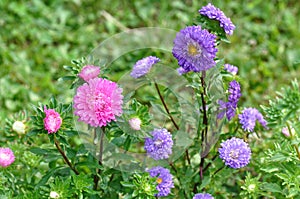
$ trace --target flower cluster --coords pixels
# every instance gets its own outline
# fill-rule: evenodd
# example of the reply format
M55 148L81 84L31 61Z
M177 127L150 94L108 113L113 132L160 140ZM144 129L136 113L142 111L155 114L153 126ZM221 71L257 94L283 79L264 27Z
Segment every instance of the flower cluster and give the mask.
M226 34L231 35L233 34L233 30L235 29L235 25L231 22L230 18L227 18L223 12L218 8L217 8L210 3L206 6L202 7L199 11L200 14L209 18L210 19L216 20L220 23L220 27L222 27L226 33Z
M44 105L44 112L46 116L45 115L44 122L44 127L48 132L48 134L55 133L60 129L62 122L62 117L61 119L60 114L53 109L47 109L46 105L45 107Z
M214 199L210 194L206 193L197 193L199 194L195 194L193 198L194 199Z
M0 166L4 167L8 167L10 165L15 161L15 157L13 151L9 148L2 148L1 146L0 151Z
M161 197L169 195L171 191L171 188L174 188L174 184L172 179L172 175L171 175L169 170L165 168L159 166L149 169L148 171L151 177L157 177L157 180L156 180L158 184L156 187L159 193L155 195L158 197Z
M235 66L228 64L224 64L224 70L229 71L227 72L234 74L232 75L236 75L238 72L238 68Z
M134 78L139 78L145 75L149 72L153 65L159 62L160 60L160 59L154 56L148 56L136 62L136 63L133 68L132 72L129 74Z
M241 124L244 131L253 132L257 120L264 128L267 128L267 122L263 117L263 116L257 109L253 108L245 108L241 114L239 114L239 118L240 124Z

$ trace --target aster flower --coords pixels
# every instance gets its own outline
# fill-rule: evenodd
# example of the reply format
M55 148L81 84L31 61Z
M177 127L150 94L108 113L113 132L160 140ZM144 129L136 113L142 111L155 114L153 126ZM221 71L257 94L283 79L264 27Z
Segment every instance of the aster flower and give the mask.
M202 7L199 11L200 14L209 18L210 19L218 21L220 24L220 28L221 26L224 30L226 34L231 35L233 34L233 30L235 29L235 25L231 22L230 18L227 18L223 12L218 8L217 8L210 3L206 6Z
M10 165L15 161L15 157L13 151L9 148L4 148L0 147L0 166L5 167L9 166Z
M157 181L158 185L156 187L159 193L157 194L155 194L155 196L160 197L166 196L170 194L171 190L171 188L174 188L173 180L172 179L172 175L171 175L169 170L159 166L155 167L154 167L147 171L150 175L152 177L157 177Z
M207 70L215 66L216 64L214 60L217 50L215 42L216 36L210 33L204 29L202 31L201 26L188 26L180 31L176 36L174 40L174 46L172 52L174 57L178 60L178 64L180 67L178 70L179 74L187 73L191 71L198 72Z
M133 130L140 130L141 128L141 120L139 118L135 117L133 118L132 118L128 121L130 126Z
M48 134L55 133L58 131L61 126L62 122L62 117L61 119L60 114L53 109L47 109L45 105L44 108L44 112L46 116L45 117L43 121L44 121L44 127L48 132Z
M17 132L19 134L24 134L25 132L25 128L26 128L25 124L21 121L15 121L12 126L13 131Z
M244 131L253 132L254 128L256 124L256 121L258 121L263 127L267 129L267 122L263 117L263 116L257 109L253 108L245 108L241 114L239 114L239 118L240 124L241 124Z
M210 194L206 193L199 193L195 195L194 195L193 199L214 199Z
M172 152L172 148L173 144L172 135L165 129L154 129L151 133L153 137L151 139L150 137L146 138L145 139L145 144L144 148L147 152L148 155L152 158L156 160L165 159L167 159Z
M136 62L131 73L129 74L134 78L139 78L145 75L149 72L153 65L159 62L160 60L160 59L154 56L148 56Z
M219 150L220 158L226 163L224 164L228 166L235 169L243 167L250 163L251 155L251 150L247 143L242 139L233 137L233 138L227 140L221 143L221 148L219 148Z
M236 75L238 71L238 68L235 66L228 64L224 64L224 69L230 73L233 73L231 74Z
M102 78L94 78L85 83L78 88L76 94L74 98L74 114L79 116L79 121L82 121L94 127L99 127L106 126L110 122L116 120L116 116L120 116L122 113L122 105L123 101L122 90L116 83Z
M100 68L98 66L86 65L88 66L84 66L81 71L81 72L77 75L85 81L89 81L89 80L94 78L98 76L100 73Z

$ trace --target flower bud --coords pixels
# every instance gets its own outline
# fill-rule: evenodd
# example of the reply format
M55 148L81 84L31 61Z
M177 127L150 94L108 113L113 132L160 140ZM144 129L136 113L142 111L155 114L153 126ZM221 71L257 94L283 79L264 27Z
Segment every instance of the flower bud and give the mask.
M130 126L133 130L140 130L141 128L141 120L138 118L132 118L128 121Z
M51 191L50 194L50 198L59 198L59 194L57 192L53 191Z
M19 134L24 134L25 132L25 124L23 122L19 121L15 121L13 124L12 128L13 130L14 131Z

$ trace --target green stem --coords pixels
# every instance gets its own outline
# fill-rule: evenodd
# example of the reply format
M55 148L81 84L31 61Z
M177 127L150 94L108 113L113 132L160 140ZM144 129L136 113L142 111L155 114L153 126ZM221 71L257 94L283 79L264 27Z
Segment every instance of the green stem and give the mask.
M292 130L288 122L287 125L289 134L292 139L294 138L294 136L292 132ZM298 157L300 161L300 152L298 146L295 144L293 144L294 147L298 156Z
M103 157L103 140L105 132L105 128L103 127L101 132L100 141L100 147L98 164L101 165L102 165ZM99 176L101 175L101 171L103 170L99 169L97 170L97 174L94 175L94 190L97 190L98 186L98 183L100 178ZM97 135L96 134L96 127L95 130L95 139Z

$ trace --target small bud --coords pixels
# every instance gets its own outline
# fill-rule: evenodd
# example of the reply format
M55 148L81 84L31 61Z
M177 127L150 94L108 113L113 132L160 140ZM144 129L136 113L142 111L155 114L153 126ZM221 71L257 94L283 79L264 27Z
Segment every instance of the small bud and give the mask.
M131 118L129 121L129 123L130 127L134 130L140 130L141 128L141 120L138 118Z
M254 184L250 184L248 187L249 192L250 191L254 191L256 187L256 185Z
M296 133L294 128L291 128L291 132L290 133L288 127L284 127L283 129L282 127L282 133L287 137L293 136L291 137L295 136L295 132Z
M19 121L15 121L13 124L12 128L13 130L14 131L19 134L24 134L25 132L25 124L23 122Z
M57 192L53 191L51 191L50 194L50 198L59 198L59 194Z

